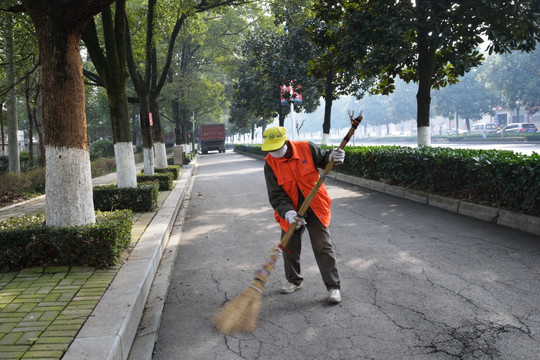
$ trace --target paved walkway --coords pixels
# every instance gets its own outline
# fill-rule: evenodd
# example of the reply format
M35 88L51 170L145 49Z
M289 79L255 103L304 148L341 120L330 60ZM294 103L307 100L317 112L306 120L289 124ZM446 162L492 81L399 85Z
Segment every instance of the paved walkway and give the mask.
M61 359L72 344L77 344L78 335L90 316L96 317L95 310L96 306L102 299L121 270L141 238L163 208L166 202L179 203L177 187L185 187L186 180L183 175L190 175L191 170L182 169L180 180L174 181L175 188L171 191L160 192L157 209L153 212L133 213L132 242L117 266L109 269L99 270L89 267L41 267L25 269L20 271L0 274L0 359ZM45 195L40 197L0 209L0 221L14 216L45 211ZM93 179L94 185L116 183L116 173ZM73 358L83 359L76 351L71 351ZM119 349L113 346L108 352L113 353ZM175 218L177 208L170 215ZM101 360L107 357L94 357ZM153 274L149 273L150 278L153 279ZM171 196L178 196L171 200ZM129 316L124 317L129 320Z

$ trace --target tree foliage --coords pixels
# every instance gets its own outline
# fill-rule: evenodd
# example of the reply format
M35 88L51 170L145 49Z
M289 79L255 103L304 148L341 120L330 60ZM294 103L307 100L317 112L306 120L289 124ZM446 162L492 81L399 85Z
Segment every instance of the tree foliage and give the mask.
M518 109L522 107L533 114L540 110L540 76L539 72L540 66L540 50L529 53L518 52L490 57L486 63L485 69L481 75L481 80L484 81L487 88L494 92L501 92L502 101L499 105L503 105L511 109Z
M396 76L408 81L418 82L417 105L417 123L420 129L429 127L430 90L456 83L458 78L483 61L483 55L478 49L486 36L489 42L488 52L502 53L514 50L532 51L539 37L538 2L475 0L449 1L407 0L381 0L375 1L359 0L321 0L314 5L318 19L325 24L325 33L319 39L319 44L325 47L341 72L355 70L362 79L374 78L372 90L385 95L393 91ZM419 143L430 141L419 138Z

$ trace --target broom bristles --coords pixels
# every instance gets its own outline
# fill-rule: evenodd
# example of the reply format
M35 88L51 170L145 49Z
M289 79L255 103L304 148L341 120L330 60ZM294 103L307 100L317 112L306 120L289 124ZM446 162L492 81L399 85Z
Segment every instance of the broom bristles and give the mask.
M252 332L256 329L257 321L262 300L262 295L260 291L252 287L249 287L227 304L223 308L214 318L214 324L220 333L224 334Z

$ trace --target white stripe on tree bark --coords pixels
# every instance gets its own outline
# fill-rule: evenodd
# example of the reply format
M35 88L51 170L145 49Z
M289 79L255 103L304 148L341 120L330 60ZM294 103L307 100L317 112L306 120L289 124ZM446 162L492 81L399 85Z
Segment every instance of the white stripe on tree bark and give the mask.
M156 168L161 169L167 168L168 165L167 162L166 148L164 143L159 142L155 142L154 145L155 156L156 160L156 165L155 163Z
M329 140L329 134L323 133L321 143L321 145L327 145Z
M144 174L147 175L154 175L154 159L153 148L143 148L144 166Z
M131 142L119 142L114 145L117 173L117 186L120 188L132 188L137 186L136 170L133 150L133 146Z
M89 152L85 150L64 147L60 148L52 146L46 146L46 223L50 226L68 226L95 223L95 219L93 199L91 170Z
M418 127L418 145L422 145L431 146L431 130L429 126L424 126L422 127Z

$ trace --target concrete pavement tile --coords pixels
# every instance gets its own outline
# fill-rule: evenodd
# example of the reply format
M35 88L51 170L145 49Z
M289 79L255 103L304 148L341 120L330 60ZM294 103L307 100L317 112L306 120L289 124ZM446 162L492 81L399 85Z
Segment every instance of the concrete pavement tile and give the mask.
M21 305L17 311L19 313L26 313L32 311L35 307L39 305L39 303L16 303L12 305Z
M1 347L0 348L0 359L20 359L23 354L25 353L28 348L26 347L25 346L23 350L17 349L6 349L5 350L3 346Z
M4 312L0 313L0 323L11 322L18 322L22 320L25 315L26 314L20 313L2 313Z
M39 312L33 311L29 313L21 320L24 322L33 321L37 321L43 314L43 312Z
M57 317L60 312L61 311L44 311L42 315L39 320L44 321L53 320Z
M2 312L16 312L22 305L23 304L19 304L15 303L16 304L8 304L4 307L2 308Z
M60 351L62 352L68 349L69 344L63 343L36 343L30 348L29 352L36 351Z
M70 269L70 267L68 266L49 266L43 269L43 273L48 274L53 274L53 276L60 276L61 274L65 274L69 273Z
M32 345L38 338L42 332L34 331L36 332L28 331L30 332L19 333L22 335L15 344L22 345Z
M34 267L30 268L27 268L20 270L19 275L20 276L34 275L35 276L37 274L41 274L43 273L43 269L40 267Z
M60 311L64 309L65 305L55 306L45 306L40 303L35 306L36 309L44 312L49 311Z
M47 294L51 292L54 288L54 286L41 286L37 292L37 294Z
M13 345L22 337L24 333L16 332L10 332L12 333L4 334L0 339L0 345Z
M44 294L39 294L25 295L21 294L15 299L11 302L41 302L45 296Z
M56 301L63 302L68 302L72 300L75 296L77 292L69 292L67 293L63 293L58 297Z
M20 323L16 326L18 327L13 328L12 332L17 332L38 331L44 331L51 322L52 321L32 321L30 322L18 322Z
M17 296L13 295L9 296L1 295L0 293L0 305L6 305L12 302Z
M63 352L64 351L58 350L59 351L49 350L49 351L38 349L40 350L28 351L26 352L22 358L23 359L36 359L36 358L41 360L44 357L56 359L58 359L62 356Z
M50 341L44 339L57 338L69 338L73 339L76 335L78 331L78 329L69 330L62 327L62 329L60 330L50 330L50 326L47 330L42 333L40 338L39 340L40 342L43 338L44 340L42 341Z
M57 302L57 301L62 294L61 292L56 292L58 293L50 293L46 295L43 299L44 302Z
M34 343L37 344L68 344L73 340L73 336L52 336L48 333L43 333L41 337Z

